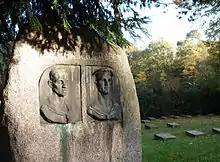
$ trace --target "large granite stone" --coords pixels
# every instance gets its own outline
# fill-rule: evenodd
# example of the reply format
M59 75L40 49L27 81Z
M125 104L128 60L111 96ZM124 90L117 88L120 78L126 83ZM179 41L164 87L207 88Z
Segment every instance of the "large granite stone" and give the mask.
M74 28L71 34L62 35L56 31L44 32L44 35L28 31L21 33L14 47L13 57L10 66L7 84L4 90L4 113L5 125L7 128L13 157L11 161L39 162L48 161L58 162L62 161L67 162L119 162L123 161L130 162L141 162L141 127L139 107L134 81L131 72L126 54L117 46L109 44L101 38L94 32L84 29L80 29Z

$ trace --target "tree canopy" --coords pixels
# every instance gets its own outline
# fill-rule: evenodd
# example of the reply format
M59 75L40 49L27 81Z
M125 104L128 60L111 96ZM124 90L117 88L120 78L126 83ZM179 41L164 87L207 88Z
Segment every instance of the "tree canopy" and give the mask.
M134 8L138 6L140 8L145 7L148 2L140 0L72 0L13 0L11 1L4 1L0 3L1 10L0 11L3 16L1 19L1 23L2 31L5 27L5 32L10 29L12 33L15 33L16 25L19 29L28 24L32 29L37 30L41 30L48 27L55 27L59 29L63 29L66 31L70 31L72 27L78 27L85 26L92 29L96 30L99 34L109 41L117 44L121 46L129 42L123 37L122 29L124 29L130 33L134 37L138 37L134 30L136 29L140 29L146 33L147 30L140 26L149 22L149 17L140 17L138 13ZM128 11L130 16L125 16Z
M203 25L208 23L209 24L205 32L209 39L219 39L220 33L220 18L219 14L220 8L220 1L218 0L175 0L175 2L181 11L179 11L179 13L178 17L181 18L184 16L188 16L188 20L190 21L194 21L198 19L199 18L203 17L205 20L203 23Z
M135 29L140 29L147 35L147 29L141 26L150 22L150 17L142 17L138 14L138 10L148 7L149 8L153 6L157 7L164 6L175 3L181 10L180 15L186 15L187 13L191 13L189 21L193 20L203 11L204 15L215 14L220 10L219 0L195 0L191 1L187 0L175 0L171 3L161 0L11 0L9 1L0 1L0 13L2 16L0 19L0 26L2 39L0 43L9 40L16 34L16 30L21 29L28 24L32 29L40 31L45 28L54 27L66 31L70 31L72 27L78 27L85 26L96 31L107 40L122 46L130 43L123 37L123 30L128 31L133 38L139 37ZM218 29L220 19L217 18L211 22L210 27ZM190 12L194 6L194 12ZM217 34L219 30L216 30L215 34ZM146 10L147 13L150 10Z

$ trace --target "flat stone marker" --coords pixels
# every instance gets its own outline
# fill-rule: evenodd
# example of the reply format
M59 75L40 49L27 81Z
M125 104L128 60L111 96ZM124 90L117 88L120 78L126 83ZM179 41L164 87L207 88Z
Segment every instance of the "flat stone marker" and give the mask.
M167 119L167 117L165 116L161 116L161 119Z
M145 124L145 128L148 129L158 128L158 126L154 124L148 123L149 124Z
M192 118L192 116L190 115L185 115L186 118Z
M188 130L190 131L186 131L186 134L193 137L200 136L205 134L206 133L195 130Z
M148 120L141 120L141 123L145 124L146 123L150 123L152 121Z
M169 133L158 133L160 134L155 134L154 136L156 140L165 140L174 139L177 137Z
M156 120L156 118L152 117L147 117L148 120Z
M189 115L182 114L181 116L180 114L181 117L190 118L193 116Z
M179 124L174 122L172 123L167 123L167 126L172 128L176 127L179 127L181 125Z
M220 133L220 128L212 128L213 133Z
M172 115L170 115L171 118L178 119L180 118L180 116Z

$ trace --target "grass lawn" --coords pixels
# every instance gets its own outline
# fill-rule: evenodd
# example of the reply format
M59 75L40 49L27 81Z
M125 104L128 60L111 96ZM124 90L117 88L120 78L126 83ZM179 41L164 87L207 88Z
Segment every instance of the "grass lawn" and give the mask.
M220 128L220 116L199 116L197 117L188 118L172 119L160 120L158 119L151 122L159 126L159 128L152 129L148 130L144 128L144 125L142 125L142 162L220 162L220 134L212 134L212 128L216 127ZM176 136L176 139L172 140L164 141L154 140L154 133L164 133L166 132L170 133ZM188 137L185 133L186 130L198 130L207 134L199 137ZM168 128L166 124L169 122L175 122L181 124L180 127L174 128Z

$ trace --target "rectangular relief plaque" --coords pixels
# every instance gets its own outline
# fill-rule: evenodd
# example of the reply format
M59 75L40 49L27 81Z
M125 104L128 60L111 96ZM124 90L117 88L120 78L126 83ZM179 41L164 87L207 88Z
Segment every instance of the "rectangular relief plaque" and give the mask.
M121 120L122 118L122 108L120 98L120 87L118 78L116 74L113 69L107 67L91 66L86 66L86 90L87 114L91 117L96 120Z
M64 124L76 122L82 120L81 107L81 84L80 66L68 65L54 65L54 66L47 68L43 73L40 79L39 83L40 101L40 105L41 123L57 123Z

